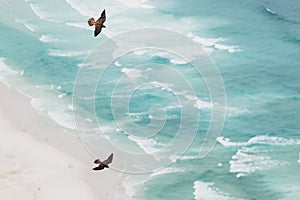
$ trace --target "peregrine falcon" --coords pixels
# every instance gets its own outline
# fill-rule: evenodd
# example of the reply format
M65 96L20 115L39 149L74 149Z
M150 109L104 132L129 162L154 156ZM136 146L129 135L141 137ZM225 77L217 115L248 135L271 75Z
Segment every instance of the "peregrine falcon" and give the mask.
M99 18L96 22L94 18L91 18L88 20L88 24L91 26L95 25L94 35L95 37L100 34L100 33L102 29L102 28L106 28L106 25L105 27L104 23L106 20L106 16L105 9L104 9L101 14L100 18Z
M97 159L93 162L96 164L99 164L99 166L92 169L95 170L103 170L105 168L109 168L108 164L110 164L112 162L113 158L113 152L106 160L102 161L99 160L101 159Z

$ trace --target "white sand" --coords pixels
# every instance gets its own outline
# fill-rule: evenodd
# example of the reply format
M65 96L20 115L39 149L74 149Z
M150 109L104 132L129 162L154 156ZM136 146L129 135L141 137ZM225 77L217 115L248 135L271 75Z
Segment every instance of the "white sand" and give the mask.
M127 199L124 190L121 186L121 174L109 169L96 172L92 170L93 164L93 158L84 150L79 141L70 130L65 130L57 125L44 114L32 109L28 98L9 88L0 82L0 200L16 200L20 199L25 200L50 200L71 199L75 200L106 199Z

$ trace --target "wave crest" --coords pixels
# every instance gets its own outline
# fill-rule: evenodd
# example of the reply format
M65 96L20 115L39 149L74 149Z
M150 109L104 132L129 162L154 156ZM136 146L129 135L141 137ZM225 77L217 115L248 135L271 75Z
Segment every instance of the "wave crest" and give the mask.
M231 146L245 146L253 144L257 144L276 145L295 145L300 144L300 140L288 139L280 137L275 137L264 135L260 135L262 136L256 136L250 139L246 142L232 142L230 139L222 137L218 137L217 140L218 142L224 146L228 147Z

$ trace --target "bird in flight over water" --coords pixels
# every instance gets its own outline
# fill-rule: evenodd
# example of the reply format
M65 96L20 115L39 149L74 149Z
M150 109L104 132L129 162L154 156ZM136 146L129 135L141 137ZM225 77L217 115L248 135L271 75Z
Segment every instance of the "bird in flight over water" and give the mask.
M96 164L99 164L99 166L92 169L95 170L103 170L105 168L109 168L108 164L110 164L112 162L113 158L113 152L106 160L102 161L99 160L101 159L97 159L93 162Z
M91 18L88 20L88 24L91 26L95 25L94 35L95 37L100 34L100 33L102 29L102 28L106 28L106 25L105 27L104 23L106 20L106 16L105 9L104 9L101 14L100 18L99 18L96 22L94 18Z

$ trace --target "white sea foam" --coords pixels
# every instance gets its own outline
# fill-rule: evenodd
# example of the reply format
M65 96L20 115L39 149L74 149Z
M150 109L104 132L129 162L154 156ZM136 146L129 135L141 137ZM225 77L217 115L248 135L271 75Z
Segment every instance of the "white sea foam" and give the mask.
M185 155L183 156L182 156L178 159L181 160L197 160L198 159L199 160L200 159L199 155Z
M139 55L143 55L148 52L147 51L147 50L137 50L133 51L133 54L136 55L141 56Z
M210 109L213 108L213 104L209 102L203 101L199 99L199 101L198 99L194 105L194 107L200 110L206 109Z
M167 59L171 62L170 63L178 65L183 65L188 63L187 61L180 57L176 55L166 52L155 52L157 53L152 53L151 57L152 55L152 57L157 56ZM144 52L142 51L138 53L142 54Z
M213 108L214 104L213 106L213 103L201 100L197 97L192 95L185 95L185 97L186 99L191 101L195 101L194 105L193 106L198 109L201 110L205 109L209 109Z
M183 65L189 63L185 60L180 58L173 58L175 59L170 59L170 61L172 64Z
M96 68L97 67L97 63L95 62L88 62L86 63L81 63L76 66L81 67L85 67Z
M72 116L63 111L50 111L52 112L48 112L48 115L58 124L64 127L71 129L75 129L74 121L73 120Z
M280 137L275 137L264 135L260 135L262 136L256 136L250 139L246 142L232 142L230 139L222 137L218 137L217 140L218 142L224 146L244 146L254 144L258 144L277 145L281 146L290 145L295 145L300 144L300 140L288 139Z
M224 50L229 52L230 53L238 52L242 50L239 49L239 46L233 46L220 44L216 44L214 47L219 50Z
M190 32L187 36L191 38L194 41L200 44L205 47L212 47L216 49L221 50L227 51L230 53L238 52L242 50L238 47L240 46L232 45L227 45L221 44L219 43L227 41L223 38L222 37L218 38L205 38L197 36L191 33ZM211 49L207 52L211 53Z
M51 90L54 90L55 86L54 84L51 84L50 87Z
M19 19L15 19L16 22L21 24L25 26L26 28L32 32L35 32L37 29L38 28L34 25L29 23L24 20Z
M256 147L243 147L242 149L238 150L236 154L232 156L232 160L228 163L230 163L230 172L233 173L237 173L237 178L244 176L246 176L250 173L252 173L258 171L267 170L277 166L286 165L287 163L272 159L272 158L266 155L264 155L265 153Z
M182 105L169 105L171 106L167 106L162 110L166 111L171 110L178 109L182 108Z
M132 117L130 118L134 121L141 121L142 117L142 116L147 115L149 114L144 112L140 112L138 113L126 113L127 116Z
M35 109L40 111L44 111L43 105L43 101L40 99L36 98L32 98L30 102L31 106Z
M181 157L179 155L171 155L170 154L169 159L171 162L175 162Z
M218 104L214 104L214 103L202 100L195 96L191 95L185 95L186 100L195 101L194 105L193 106L198 109L201 110L210 110L214 108L214 106L217 106L218 108ZM235 116L243 114L249 111L245 109L241 109L233 107L227 107L225 108L228 116Z
M193 192L195 200L227 200L232 199L234 198L230 198L229 194L225 193L218 188L217 189L214 185L214 183L205 182L201 181L195 181L194 184L194 192Z
M159 149L157 146L159 145L154 139L150 138L143 138L131 135L127 137L132 141L136 142L141 149L145 151L143 152L149 153L147 154L152 154L160 150Z
M45 10L43 10L40 6L36 4L30 3L29 5L34 14L40 18L41 19L46 21L58 23L62 23L62 21L52 18L56 15L51 15L50 13Z
M214 46L219 42L225 41L225 39L223 38L206 38L195 36L191 35L193 36L190 36L193 40L194 41L204 46L208 47L212 47Z
M132 79L135 79L139 77L143 77L142 73L141 75L142 71L143 70L136 69L122 68L121 71L122 72L126 74L126 76Z
M149 175L140 175L136 176L128 176L123 180L122 185L125 189L126 193L130 198L128 199L133 199L133 198L138 192L139 190L140 192L144 185L144 184L148 179L149 181Z
M235 176L238 178L247 176L247 174L243 173L239 173Z
M114 65L118 67L124 66L118 61L117 61L113 63L115 64Z
M247 142L231 142L230 139L222 137L218 137L216 140L221 144L224 146L228 147L229 146L242 146L247 145Z
M17 75L21 75L22 72L17 71L12 69L5 64L5 58L1 57L0 58L0 81L4 83L8 86L9 86L8 81L7 83L8 79L7 78L16 76Z
M74 105L69 104L68 106L69 110L74 111L75 109Z
M165 83L158 82L156 81L152 81L151 84L153 86L161 89L162 90L172 91L173 84Z
M58 97L58 98L62 98L68 94L64 93L63 94L59 94Z
M179 156L179 160L191 160L200 159L199 156L198 156L185 155L180 157Z
M198 155L193 155L195 156L191 155L171 155L170 157L169 155L169 160L173 162L176 162L178 160L193 160L200 159Z
M50 56L61 57L72 57L83 56L87 56L89 52L87 51L67 51L59 50L51 49L48 51L48 55Z
M164 121L168 118L169 119L175 119L179 117L176 115L167 115L169 116L163 115L149 115L149 119L154 120L159 120Z
M84 119L88 122L93 122L93 120L89 118Z
M187 95L184 97L188 100L197 101L198 99L198 97L191 95Z
M166 52L156 52L151 55L152 57L157 56L164 58L168 58L169 59L172 55L170 53Z
M267 7L265 7L265 10L270 13L274 15L278 14L277 13L269 8Z
M86 25L86 23L80 22L75 23L77 22L71 22L73 23L70 22L66 22L68 23L64 23L68 26L74 27L87 30L92 30L94 29Z
M150 180L154 177L166 174L175 173L181 173L185 171L186 170L178 168L170 167L166 167L168 168L159 169L154 171L150 176L147 174L135 176L126 176L122 183L122 185L125 189L126 193L132 200L134 197L140 199L144 199L143 192L140 194L139 195L140 191L143 191L144 183Z
M60 41L58 39L53 37L54 36L48 35L43 35L38 39L42 42L48 43L51 42L55 42Z
M299 151L299 157L298 162L300 165L300 153Z
M8 67L5 63L5 58L1 57L0 58L0 71L3 73L11 74L15 75L20 74L19 72Z
M152 70L154 69L149 67L144 70L146 72L154 71Z
M244 146L238 150L236 154L232 156L232 160L230 162L230 172L237 173L237 177L247 176L248 174L253 172L265 170L273 168L277 166L286 165L287 163L272 159L268 154L268 149L258 146L259 147L249 147L249 145L257 144L272 145L279 146L296 145L300 144L300 140L288 139L280 137L274 137L264 135L260 136L256 136L250 139L246 142L234 142L230 141L230 139L222 137L218 137L217 140L219 143L226 147L233 147Z

